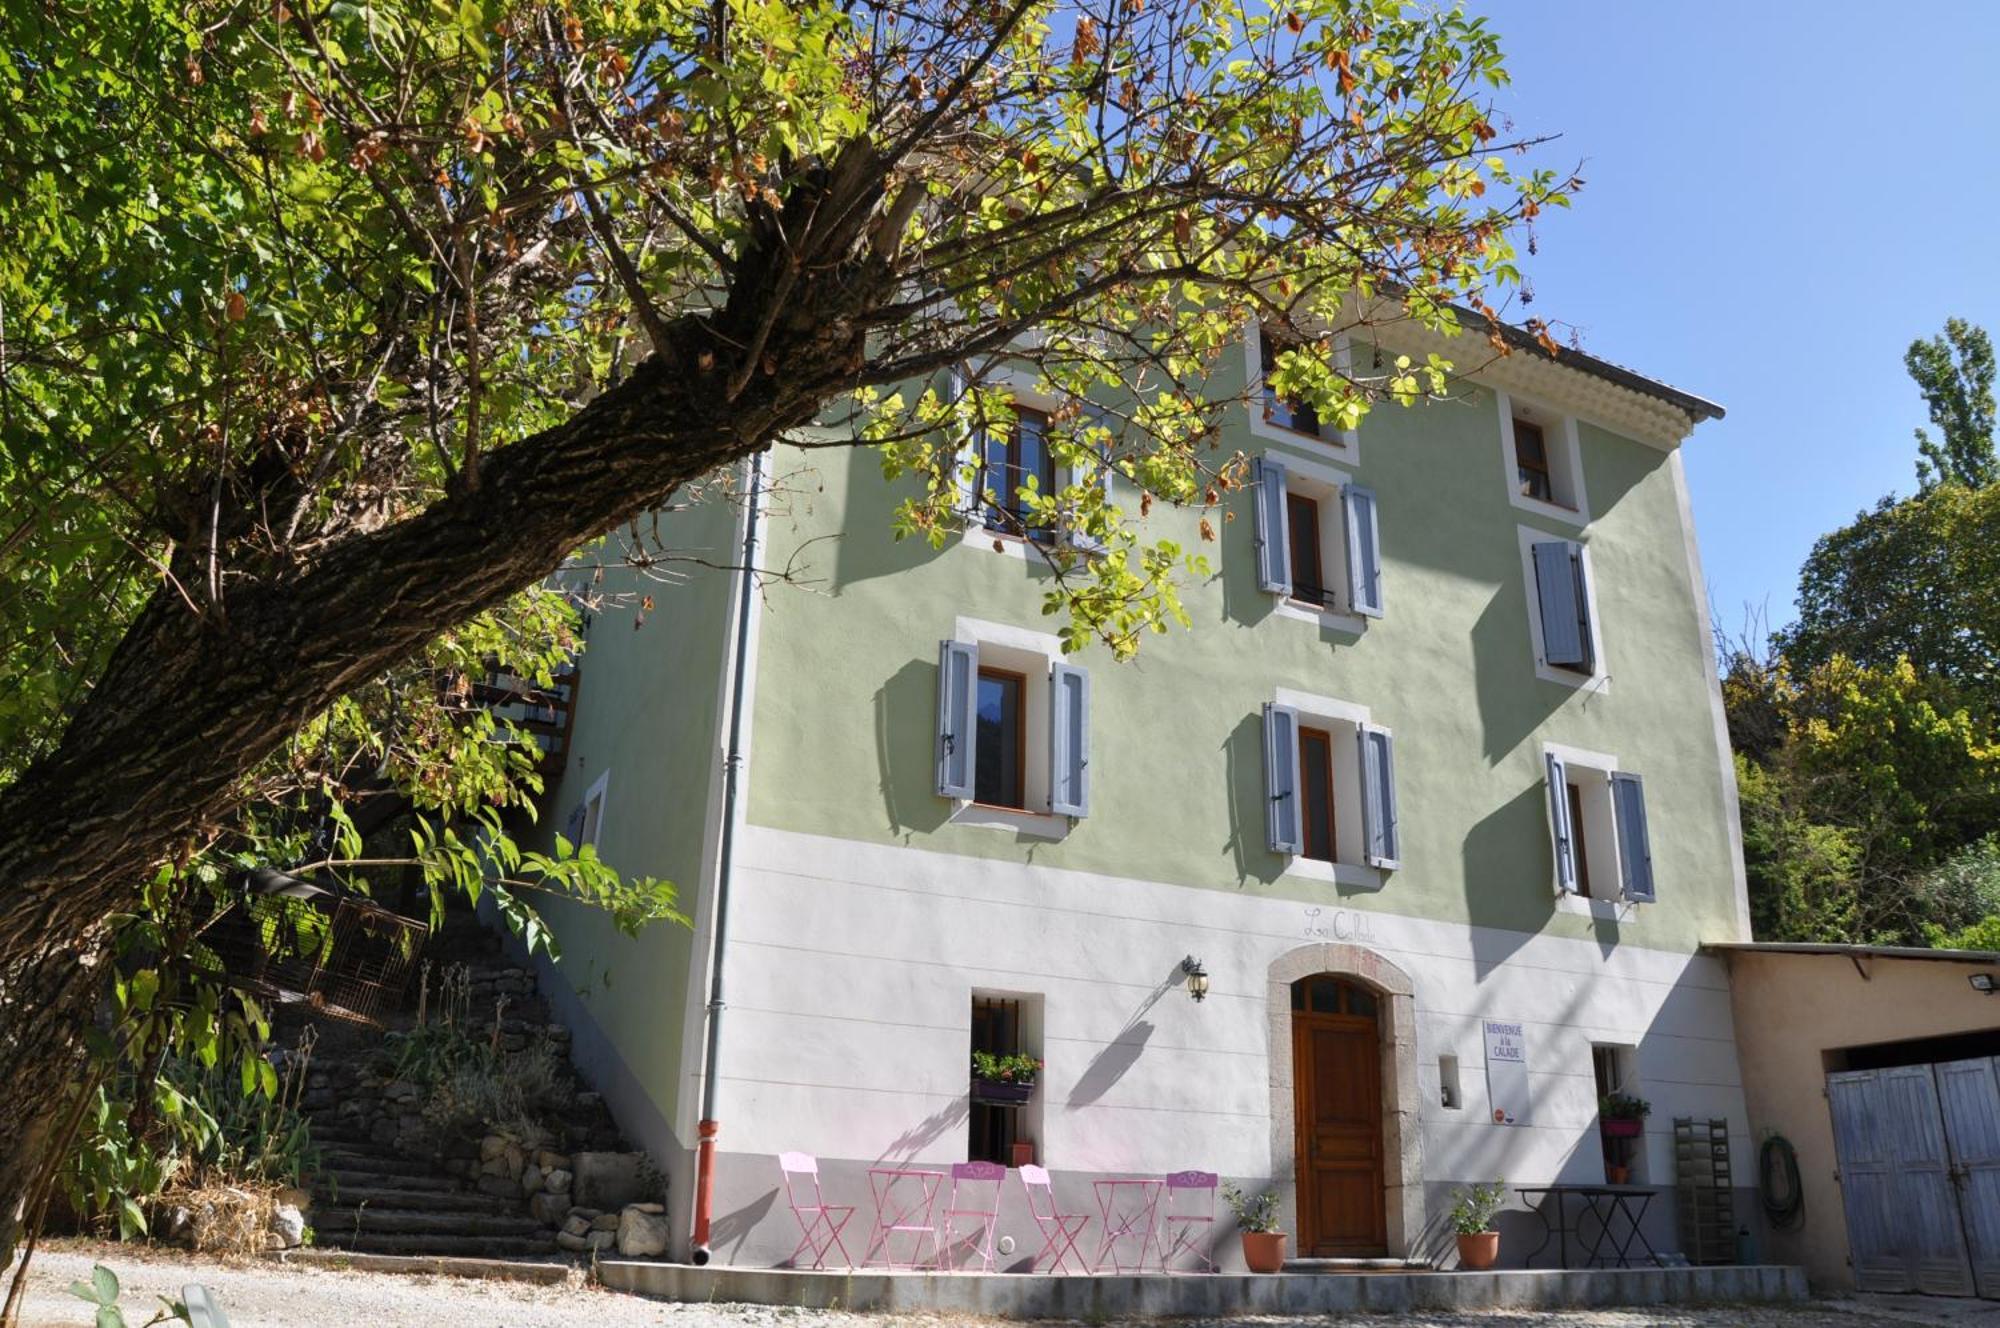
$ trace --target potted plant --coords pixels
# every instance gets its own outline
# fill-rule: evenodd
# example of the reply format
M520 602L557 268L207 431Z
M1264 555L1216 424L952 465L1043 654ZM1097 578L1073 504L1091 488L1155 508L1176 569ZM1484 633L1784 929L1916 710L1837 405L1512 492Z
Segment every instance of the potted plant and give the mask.
M974 1050L972 1057L972 1095L974 1100L990 1104L1009 1105L1025 1103L1033 1096L1044 1062L1023 1053L999 1054Z
M1620 1093L1612 1093L1600 1099L1600 1122L1602 1135L1612 1138L1637 1138L1643 1133L1643 1120L1651 1112L1650 1104L1642 1099Z
M1455 1231L1460 1268L1482 1272L1493 1267L1499 1255L1499 1233L1492 1228L1492 1220L1506 1201L1505 1181L1482 1185L1477 1184L1458 1190L1454 1196L1451 1219Z
M1242 1232L1242 1246L1246 1265L1252 1273L1277 1273L1284 1265L1286 1234L1279 1227L1277 1195L1268 1191L1249 1197L1233 1185L1222 1186L1223 1196Z

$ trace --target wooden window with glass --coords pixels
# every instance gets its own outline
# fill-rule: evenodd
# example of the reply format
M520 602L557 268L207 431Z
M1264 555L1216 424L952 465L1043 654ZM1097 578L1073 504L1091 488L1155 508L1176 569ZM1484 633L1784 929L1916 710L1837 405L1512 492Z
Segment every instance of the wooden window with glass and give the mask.
M1055 493L1055 469L1047 438L1048 419L1044 412L1017 406L1012 425L987 432L980 479L984 499L984 525L989 529L1044 542L1052 536L1050 528L1030 524L1036 519L1021 496L1025 488L1045 498Z
M974 784L974 801L985 805L1013 809L1024 809L1025 723L1026 677L1018 672L982 667L978 673Z
M1325 584L1322 554L1321 505L1317 500L1294 491L1286 493L1291 581L1292 585L1291 598L1318 607L1325 607L1333 602L1332 594Z
M1296 348L1293 344L1275 338L1267 331L1260 333L1260 353L1263 372L1263 404L1265 419L1271 423L1294 432L1317 438L1322 436L1322 426L1315 409L1310 403L1290 401L1280 397L1270 380L1278 355Z
M1591 898L1588 849L1586 843L1582 788L1577 783L1569 782L1565 785L1568 805L1572 856L1574 867L1577 896Z
M1512 421L1518 477L1521 495L1544 502L1556 502L1545 433L1540 425L1517 416Z
M1331 734L1326 730L1302 726L1299 730L1300 788L1304 857L1330 863L1336 860L1335 798Z
M1018 1104L982 1101L975 1095L970 1105L968 1160L1012 1165L1013 1144L1021 1138L1021 1113ZM974 996L972 1003L971 1051L1002 1057L1021 1053L1021 1001L1013 999Z

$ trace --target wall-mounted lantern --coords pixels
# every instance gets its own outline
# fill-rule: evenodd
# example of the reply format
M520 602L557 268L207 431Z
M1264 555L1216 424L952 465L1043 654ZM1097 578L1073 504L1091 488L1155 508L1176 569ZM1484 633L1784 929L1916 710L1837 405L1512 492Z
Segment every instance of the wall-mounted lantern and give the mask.
M1180 968L1186 979L1187 990L1192 1000L1199 1003L1205 999L1209 988L1209 979L1200 960L1190 955L1181 961Z

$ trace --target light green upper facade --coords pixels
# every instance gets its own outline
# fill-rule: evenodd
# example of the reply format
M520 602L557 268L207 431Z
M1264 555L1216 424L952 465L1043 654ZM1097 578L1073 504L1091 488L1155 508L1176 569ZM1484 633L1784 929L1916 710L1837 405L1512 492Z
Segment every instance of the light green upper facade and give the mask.
M784 482L768 520L764 566L793 568L801 584L768 591L758 630L747 820L754 825L1228 891L1244 891L1481 926L1678 951L1740 936L1739 864L1732 843L1733 803L1679 464L1672 449L1577 423L1590 522L1583 529L1516 507L1505 486L1500 415L1490 390L1471 389L1448 403L1375 409L1361 425L1355 479L1378 495L1386 614L1355 635L1283 614L1257 584L1251 499L1238 493L1207 552L1215 575L1183 590L1194 627L1147 639L1136 662L1118 665L1100 648L1073 659L1092 671L1091 811L1055 843L948 821L954 805L936 793L937 648L961 616L1043 632L1047 570L978 536L937 550L889 533L899 491L868 450L779 450L769 465ZM1285 873L1285 859L1267 848L1260 708L1282 687L1353 702L1394 732L1402 863L1377 890ZM1658 900L1614 921L1557 907L1542 757L1545 741L1609 754L1644 778ZM1607 686L1583 690L1537 677L1519 528L1588 545ZM1244 410L1224 446L1312 459L1326 455L1310 439L1286 444L1255 435ZM1145 528L1197 546L1196 514L1156 508ZM702 703L711 684L691 677L672 684L686 701Z

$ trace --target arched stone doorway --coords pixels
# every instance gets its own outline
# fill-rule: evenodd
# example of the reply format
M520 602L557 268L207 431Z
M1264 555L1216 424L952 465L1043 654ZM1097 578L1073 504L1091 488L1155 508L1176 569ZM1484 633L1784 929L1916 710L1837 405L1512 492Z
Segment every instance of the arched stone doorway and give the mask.
M1374 951L1338 943L1303 946L1277 958L1268 969L1269 1056L1272 1173L1286 1222L1301 1256L1378 1253L1407 1259L1425 1230L1413 987L1406 973ZM1320 1075L1346 1091L1319 1094L1320 1121L1301 1121L1301 1077L1316 1064ZM1360 1149L1353 1131L1363 1109L1355 1094L1379 1091L1379 1148ZM1381 1187L1379 1227L1361 1221L1357 1185L1378 1183ZM1354 1067L1372 1022L1376 1044L1372 1087L1356 1082L1367 1073ZM1301 1200L1300 1183L1318 1175L1319 1188ZM1325 1162L1316 1169L1312 1155L1316 1146ZM1372 1248L1374 1230L1380 1233L1379 1248ZM1368 1168L1365 1183L1356 1169ZM1330 1206L1343 1211L1321 1215Z

